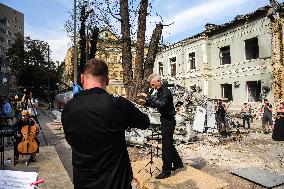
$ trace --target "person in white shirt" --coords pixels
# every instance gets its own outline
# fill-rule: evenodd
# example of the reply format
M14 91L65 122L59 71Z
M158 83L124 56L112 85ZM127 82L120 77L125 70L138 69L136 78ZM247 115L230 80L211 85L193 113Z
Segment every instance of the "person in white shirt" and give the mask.
M22 98L22 103L23 101L24 105L27 109L29 113L32 117L36 117L38 114L37 110L38 106L38 100L34 98L33 99L32 92L27 92L29 93L25 93Z

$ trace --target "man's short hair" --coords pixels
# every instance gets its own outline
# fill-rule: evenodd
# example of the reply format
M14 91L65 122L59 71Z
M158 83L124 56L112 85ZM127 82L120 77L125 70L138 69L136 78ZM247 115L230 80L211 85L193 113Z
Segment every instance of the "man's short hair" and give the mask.
M268 99L264 99L264 101L268 101Z
M92 59L88 61L87 62L84 67L84 72L82 73L86 74L90 74L95 77L100 77L100 76L104 78L107 78L108 76L108 65L103 60L97 59L93 58L95 59Z
M148 82L152 82L150 81L155 80L161 81L161 76L160 75L156 73L152 73L147 79Z

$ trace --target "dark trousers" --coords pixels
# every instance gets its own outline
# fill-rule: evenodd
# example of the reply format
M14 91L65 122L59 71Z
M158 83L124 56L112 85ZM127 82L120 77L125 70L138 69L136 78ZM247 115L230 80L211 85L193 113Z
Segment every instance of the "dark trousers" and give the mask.
M173 164L174 167L177 167L182 164L182 161L173 143L173 135L176 123L175 119L173 118L172 120L168 120L161 117L160 119L161 123L161 127L162 143L162 151L163 169L162 167L163 172L170 172Z
M245 129L245 122L247 122L248 128L249 130L250 128L250 115L244 115L243 118L243 126Z

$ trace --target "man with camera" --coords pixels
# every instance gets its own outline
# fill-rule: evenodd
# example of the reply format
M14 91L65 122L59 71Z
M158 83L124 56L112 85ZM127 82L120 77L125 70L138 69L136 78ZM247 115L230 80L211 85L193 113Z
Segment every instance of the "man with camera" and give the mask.
M173 135L176 123L175 116L176 113L173 102L173 97L170 90L166 87L162 85L161 81L161 77L157 74L154 73L149 76L148 81L152 90L152 94L143 93L139 93L138 96L142 98L139 99L140 104L154 108L156 108L161 115L160 120L161 124L162 146L162 156L163 164L162 171L155 179L163 179L168 177L171 175L171 171L178 169L183 168L183 163L173 143ZM173 163L173 168L172 166Z
M271 103L270 105L267 99L264 99L264 104L262 105L261 112L263 113L262 120L262 125L264 134L269 134L270 131L272 131L273 122L272 117L272 113L273 111Z

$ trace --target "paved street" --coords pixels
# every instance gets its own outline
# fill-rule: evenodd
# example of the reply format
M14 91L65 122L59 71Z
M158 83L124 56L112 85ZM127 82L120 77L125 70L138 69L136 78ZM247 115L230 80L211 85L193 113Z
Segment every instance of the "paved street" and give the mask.
M56 130L52 128L51 124L53 121L47 116L46 112L45 112L41 110L40 112L39 119L42 129L42 131L39 136L39 139L41 143L41 147L46 145L46 143L43 136L43 133L45 137L48 144L54 146L66 171L71 179L72 181L72 170L71 157L72 159L71 153L71 149L65 139L64 134L62 130Z
M54 146L62 163L70 178L72 181L72 164L71 157L72 159L71 149L67 142L66 143L65 137L63 131L54 127L53 127L51 123L53 122L49 116L47 111L40 110L39 120L42 128L42 131L39 136L39 139L41 143L41 147L46 145L45 138L48 144ZM136 189L136 188L135 184L131 188Z

